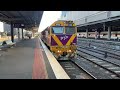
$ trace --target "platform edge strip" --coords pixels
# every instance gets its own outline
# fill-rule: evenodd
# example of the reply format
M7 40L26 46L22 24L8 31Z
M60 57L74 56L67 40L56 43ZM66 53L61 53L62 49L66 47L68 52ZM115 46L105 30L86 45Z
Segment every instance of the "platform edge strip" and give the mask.
M40 38L39 39L45 52L50 64L57 79L70 79L70 78L61 66L56 59L48 49L44 44ZM50 61L50 59L51 59L51 60ZM56 64L55 65L55 63L56 63Z

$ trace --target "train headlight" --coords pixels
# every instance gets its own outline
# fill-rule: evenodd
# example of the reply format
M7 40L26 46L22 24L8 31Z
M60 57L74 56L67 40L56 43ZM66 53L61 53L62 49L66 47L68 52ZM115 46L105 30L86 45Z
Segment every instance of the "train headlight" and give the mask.
M71 52L71 50L68 51Z
M68 50L68 52L73 52L70 50Z
M62 51L58 50L57 52L60 53Z

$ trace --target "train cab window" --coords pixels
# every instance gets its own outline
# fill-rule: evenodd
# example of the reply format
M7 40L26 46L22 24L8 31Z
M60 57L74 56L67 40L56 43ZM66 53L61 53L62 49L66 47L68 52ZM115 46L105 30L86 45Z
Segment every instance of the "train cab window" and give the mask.
M68 34L72 34L76 33L75 27L65 27L65 33Z
M60 34L64 33L64 28L62 27L52 27L52 33L55 34Z

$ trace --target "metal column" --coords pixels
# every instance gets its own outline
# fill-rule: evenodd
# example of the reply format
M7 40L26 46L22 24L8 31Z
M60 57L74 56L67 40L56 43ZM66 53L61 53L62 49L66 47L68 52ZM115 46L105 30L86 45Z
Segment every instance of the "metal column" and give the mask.
M86 38L88 38L88 29L86 29Z
M98 33L96 29L95 31L95 39L99 38L98 37Z
M111 27L109 25L108 30L108 40L110 40L111 36Z
M19 27L18 30L18 40L20 40L20 36Z
M14 34L13 27L13 23L11 21L11 41L14 42Z
M104 22L103 25L103 31L105 31L106 27L105 29L106 26Z
M100 29L97 29L98 33L98 39L100 39L100 35L101 31Z
M23 27L22 30L22 39L24 39L23 34Z
M32 35L33 38L35 33L35 32L33 30Z

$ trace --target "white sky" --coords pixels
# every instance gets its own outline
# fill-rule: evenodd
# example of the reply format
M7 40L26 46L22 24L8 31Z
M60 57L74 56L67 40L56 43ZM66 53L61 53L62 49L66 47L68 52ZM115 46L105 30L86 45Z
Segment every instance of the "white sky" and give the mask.
M54 22L59 19L61 15L61 11L44 11L41 21L38 32L40 32L44 30L45 28L49 26Z

